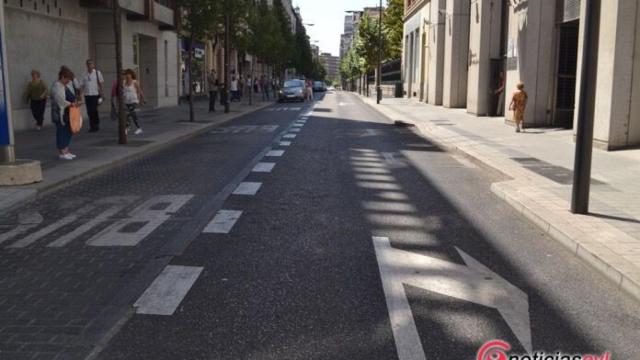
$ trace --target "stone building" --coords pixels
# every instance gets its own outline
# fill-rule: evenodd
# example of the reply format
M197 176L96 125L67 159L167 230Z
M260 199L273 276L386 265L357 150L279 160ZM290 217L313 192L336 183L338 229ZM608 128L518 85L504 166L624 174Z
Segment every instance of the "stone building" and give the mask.
M29 129L33 123L28 105L22 98L25 86L30 78L30 71L35 68L41 72L44 80L49 84L55 80L60 65L68 65L80 78L85 70L85 59L94 59L105 80L106 91L109 92L111 84L115 77L115 45L112 14L110 10L110 1L101 0L4 0L7 55L13 114L14 130ZM163 107L177 104L178 88L178 61L175 7L174 1L132 0L119 0L123 8L122 21L122 50L124 67L136 70L145 92L148 107Z
M468 112L480 116L494 116L506 113L506 121L511 122L512 114L508 111L509 97L518 82L523 82L530 97L525 118L528 126L573 127L576 120L575 110L578 100L580 57L584 29L581 20L586 15L583 0L405 0L403 59L403 82L406 96L435 105L457 108L466 108ZM640 55L640 37L636 30L640 22L640 3L635 0L608 0L599 7L598 65L594 142L599 148L614 149L640 145ZM503 103L495 94L502 72L506 78L506 98Z

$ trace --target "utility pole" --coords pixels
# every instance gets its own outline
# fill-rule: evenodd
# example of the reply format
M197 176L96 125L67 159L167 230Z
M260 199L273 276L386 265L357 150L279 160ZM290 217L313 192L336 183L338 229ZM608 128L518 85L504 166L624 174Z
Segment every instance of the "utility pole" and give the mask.
M376 90L377 104L380 104L382 97L381 82L382 60L382 48L383 44L382 37L382 23L383 17L382 4L382 0L380 0L379 5L379 10L378 33L378 38L379 42L378 47L378 58L376 82Z
M600 18L601 0L585 0L586 16L584 20L584 38L582 46L582 61L577 120L576 148L575 153L573 186L571 208L571 213L584 214L589 213L589 200L591 173L595 107L595 96L596 86L595 82L597 71L597 53L599 45L598 35Z
M230 52L230 18L229 11L228 0L224 1L225 22L224 49L224 69L225 73L224 86L224 95L225 101L224 112L229 114L230 110L230 96L229 92L230 78Z

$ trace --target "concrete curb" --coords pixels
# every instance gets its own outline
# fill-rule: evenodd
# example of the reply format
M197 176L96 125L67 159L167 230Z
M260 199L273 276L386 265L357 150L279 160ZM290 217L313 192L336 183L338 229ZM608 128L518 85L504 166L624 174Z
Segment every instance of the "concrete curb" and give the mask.
M548 235L563 245L577 257L615 283L619 289L640 300L640 267L628 261L601 244L596 237L603 236L624 240L637 241L626 234L601 220L589 218L589 221L607 230L602 232L590 233L565 220L569 218L580 220L578 215L570 214L567 210L562 213L551 207L546 206L532 197L518 190L522 187L535 186L536 182L548 180L538 178L537 174L529 174L529 170L519 168L516 175L500 162L487 158L471 143L460 145L439 137L434 132L440 129L433 128L427 124L417 123L407 119L402 120L406 122L415 125L421 135L446 151L462 155L469 160L485 169L494 171L512 180L494 183L491 187L492 192L541 229ZM357 96L365 103L392 120L393 116L377 106L373 100L363 97Z
M18 199L14 199L5 205L0 205L0 215L9 212L27 202L32 201L38 197L48 193L100 174L113 168L141 158L207 132L215 128L225 124L238 118L261 110L274 104L270 102L231 115L219 121L214 121L204 126L166 141L155 141L152 143L141 147L139 151L89 169L85 172L56 181L46 185L38 189L31 189Z

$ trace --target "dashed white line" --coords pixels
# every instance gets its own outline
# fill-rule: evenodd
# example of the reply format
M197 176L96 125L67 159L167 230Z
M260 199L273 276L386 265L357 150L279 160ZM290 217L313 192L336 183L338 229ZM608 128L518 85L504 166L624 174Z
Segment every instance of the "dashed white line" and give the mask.
M235 224L242 214L242 211L236 210L219 210L216 215L203 231L203 233L210 233L225 234L229 233Z
M138 314L159 315L163 315L168 316L173 314L195 282L203 270L203 267L196 267L168 265L136 302L134 305Z
M267 173L272 171L275 165L275 163L267 162L261 162L257 164L256 165L252 170L254 172L267 172Z
M290 146L292 143L289 141L280 141L279 144L281 146Z
M293 128L289 130L290 132L294 133L298 133L302 130L299 128Z
M266 156L271 157L279 157L283 156L283 155L285 151L283 150L270 150L266 155Z
M255 195L259 190L263 183L259 182L241 182L234 191L233 194L236 195Z
M283 137L283 138L288 139L294 139L298 136L295 134L285 134Z

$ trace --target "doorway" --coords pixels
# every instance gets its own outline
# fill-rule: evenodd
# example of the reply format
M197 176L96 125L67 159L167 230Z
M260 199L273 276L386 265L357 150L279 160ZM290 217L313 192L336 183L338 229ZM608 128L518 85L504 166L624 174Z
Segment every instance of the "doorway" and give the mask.
M145 96L146 106L153 108L158 107L158 80L160 72L158 68L158 52L157 39L153 37L136 34L138 45L138 55L137 64L139 68L138 72L139 80Z
M575 111L577 63L579 30L579 20L572 21L559 24L556 80L555 99L553 125L559 127L569 129L573 127L574 111Z

